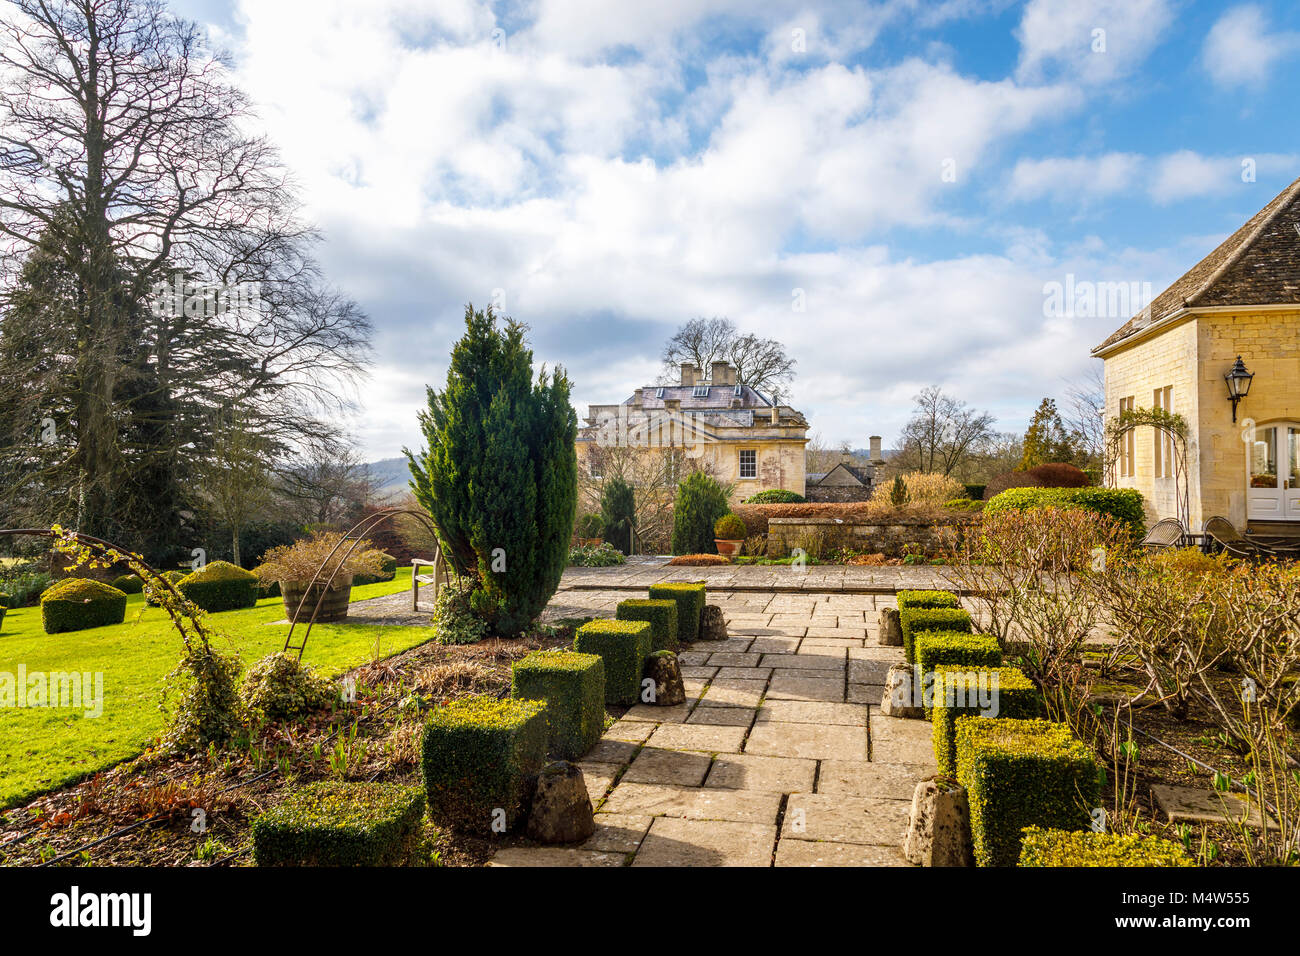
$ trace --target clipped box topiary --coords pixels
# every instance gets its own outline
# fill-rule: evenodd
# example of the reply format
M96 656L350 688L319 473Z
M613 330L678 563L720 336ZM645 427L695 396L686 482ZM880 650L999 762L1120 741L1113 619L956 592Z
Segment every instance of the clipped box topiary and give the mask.
M548 732L546 704L532 700L498 699L487 696L470 696L435 709L425 727L422 752L423 774L430 813L437 821L458 829L484 835L510 829L525 812L533 780L546 761Z
M1035 718L1041 714L1041 698L1035 685L1016 667L973 668L940 666L935 669L930 713L933 722L932 737L939 775L956 779L955 725L958 716L979 716L989 718Z
M639 700L644 660L652 651L652 625L647 621L617 620L594 620L580 626L574 639L574 651L598 655L603 659L605 675L605 703L630 706Z
M204 568L184 576L175 586L189 600L204 611L217 612L255 607L259 596L258 579L256 575L224 560L208 563Z
M1003 663L1001 650L996 638L990 636L940 631L919 632L914 635L915 670L924 681L926 675L941 666L973 668L996 668ZM929 718L931 707L927 701L924 714Z
M1107 832L1071 831L1032 826L1023 829L1019 867L1190 867L1196 865L1181 844L1153 836L1121 835Z
M122 623L125 617L126 595L116 587L89 579L69 578L48 588L41 596L42 621L45 632L50 634L80 630Z
M981 866L1014 866L1019 859L1022 828L1034 825L1078 831L1090 827L1091 810L1100 804L1100 777L1095 757L1088 747L1073 737L1067 725L1036 719L986 718L958 716L955 729L957 780L967 790L976 863Z
M545 700L549 729L549 751L559 759L576 760L589 751L599 740L604 728L605 673L603 659L598 655L562 650L535 651L513 664L512 671L511 696L516 699Z
M629 599L617 603L616 620L639 621L648 621L651 625L651 651L667 650L676 652L679 645L679 605L674 599Z
M671 599L678 602L677 622L678 628L677 634L679 642L689 643L697 640L702 612L706 602L706 586L704 581L697 582L667 582L651 585L648 590L650 599Z
M313 783L293 791L253 820L251 827L255 862L260 866L390 866L419 861L422 846L422 821L425 804L425 794L418 788L380 782L354 783L330 781Z
M110 584L127 595L142 593L144 587L142 579L137 575L133 573L116 577Z
M903 642L906 661L911 664L915 664L915 637L918 633L943 631L947 632L968 633L972 632L972 620L968 612L959 608L899 608L899 623Z
M952 592L943 590L901 590L896 593L897 606L900 611L906 608L960 608L960 603L958 596Z

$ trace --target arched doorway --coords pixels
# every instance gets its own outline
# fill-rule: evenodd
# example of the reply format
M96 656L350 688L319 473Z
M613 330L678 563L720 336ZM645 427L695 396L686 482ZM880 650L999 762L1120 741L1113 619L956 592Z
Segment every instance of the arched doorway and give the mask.
M1247 443L1247 516L1249 520L1270 521L1300 521L1300 422L1284 421L1256 425Z

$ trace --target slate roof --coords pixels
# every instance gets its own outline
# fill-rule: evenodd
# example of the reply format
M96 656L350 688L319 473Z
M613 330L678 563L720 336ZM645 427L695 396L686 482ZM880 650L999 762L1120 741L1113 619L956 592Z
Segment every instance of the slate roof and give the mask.
M1185 307L1287 304L1300 304L1300 179L1297 179L1212 252L1152 301L1148 310L1141 311L1092 351L1100 351Z

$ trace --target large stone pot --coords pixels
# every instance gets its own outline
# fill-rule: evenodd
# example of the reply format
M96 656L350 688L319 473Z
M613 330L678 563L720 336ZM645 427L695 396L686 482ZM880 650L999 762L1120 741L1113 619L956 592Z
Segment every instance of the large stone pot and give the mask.
M280 581L281 593L287 616L291 621L309 623L325 581L321 580L308 592L309 581ZM326 590L315 619L317 623L336 622L347 618L353 575L341 573L335 576L332 587ZM298 617L294 615L306 593L307 598Z

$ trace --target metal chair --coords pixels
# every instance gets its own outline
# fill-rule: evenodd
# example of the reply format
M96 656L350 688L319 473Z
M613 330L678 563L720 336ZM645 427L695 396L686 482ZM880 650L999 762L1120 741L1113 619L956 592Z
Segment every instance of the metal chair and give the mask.
M1280 548L1241 533L1229 520L1218 515L1205 520L1203 532L1231 556L1254 561L1292 557L1300 553L1300 549Z
M1171 517L1159 520L1148 532L1141 542L1141 547L1152 552L1181 546L1186 538L1186 530L1179 519Z

